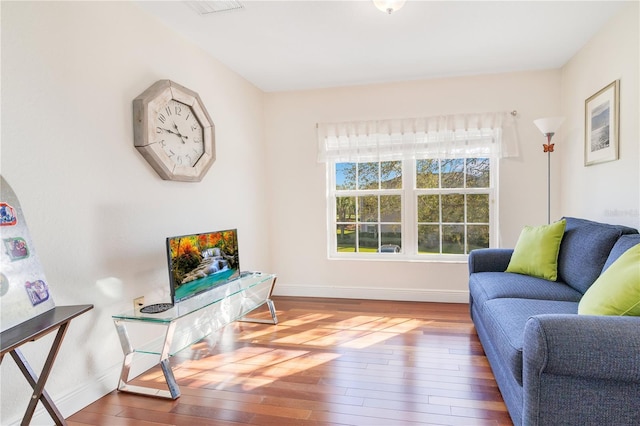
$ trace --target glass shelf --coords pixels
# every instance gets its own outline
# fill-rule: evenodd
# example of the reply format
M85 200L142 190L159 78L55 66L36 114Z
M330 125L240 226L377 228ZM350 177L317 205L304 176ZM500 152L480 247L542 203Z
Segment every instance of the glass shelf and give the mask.
M163 312L154 314L150 313L142 313L137 310L132 310L116 315L111 318L123 320L140 321L164 323L170 323L195 312L206 308L214 304L222 302L237 294L244 293L245 297L253 298L260 295L265 288L264 284L269 283L275 278L275 274L266 274L258 273L240 278L178 303L172 308Z
M124 313L112 316L125 355L118 390L154 396L176 399L180 394L168 361L169 357L234 321L239 320L277 324L275 308L270 298L276 281L276 275L256 273L238 279L176 304L169 310L156 314L142 313L137 310L131 310ZM159 356L160 363L168 386L168 391L129 385L129 374L135 353ZM268 306L272 320L262 320L246 318L247 314L264 304ZM149 326L160 327L164 332L160 335L151 337ZM130 328L143 327L142 333L130 333Z

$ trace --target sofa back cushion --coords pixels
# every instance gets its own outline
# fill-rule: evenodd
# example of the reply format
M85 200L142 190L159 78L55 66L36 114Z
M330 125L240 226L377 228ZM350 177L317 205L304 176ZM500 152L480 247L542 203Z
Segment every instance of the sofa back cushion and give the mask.
M612 249L603 268L603 272L609 268L619 257L629 249L634 246L640 243L640 234L626 234L628 235L623 235L617 240Z
M584 294L601 273L611 251L614 245L621 235L628 234L637 234L638 230L620 225L611 225L577 218L565 217L566 221L565 233L562 240L558 261L558 270L559 280L563 281L581 293Z

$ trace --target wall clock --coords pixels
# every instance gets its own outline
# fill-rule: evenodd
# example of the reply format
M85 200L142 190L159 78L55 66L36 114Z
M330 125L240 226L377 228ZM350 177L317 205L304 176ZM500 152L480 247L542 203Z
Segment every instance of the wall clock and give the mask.
M215 126L202 101L197 93L170 80L159 80L133 100L134 145L159 175L166 180L197 182L202 179L215 160Z

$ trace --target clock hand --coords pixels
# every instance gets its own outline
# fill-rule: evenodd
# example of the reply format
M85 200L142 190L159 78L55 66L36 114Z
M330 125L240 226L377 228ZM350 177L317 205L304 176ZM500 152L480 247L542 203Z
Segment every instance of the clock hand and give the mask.
M168 129L162 128L159 127L159 129L168 133L174 134L180 136L182 136L178 133Z
M188 136L185 136L180 133L180 130L175 122L173 122L173 126L177 131L179 133L174 133L177 134L179 136L180 136L182 143L185 144L184 138L188 138Z

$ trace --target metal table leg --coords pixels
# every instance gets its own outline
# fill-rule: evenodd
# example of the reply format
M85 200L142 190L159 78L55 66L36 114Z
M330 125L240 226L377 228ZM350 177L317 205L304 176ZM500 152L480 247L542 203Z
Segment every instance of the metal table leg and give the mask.
M267 298L263 304L266 303L270 313L272 319L270 320L261 319L249 317L242 317L239 321L245 322L258 323L278 325L278 321L275 307L274 303L271 298L276 283L277 277L274 277L272 281L270 289Z
M180 395L180 391L171 368L170 363L169 354L176 324L172 323L167 326L162 350L160 356L159 362L167 385L167 390L163 390L139 385L133 385L129 383L129 375L135 352L134 348L132 347L126 327L125 321L119 320L114 321L121 345L125 356L117 389L120 391L164 398L173 399L177 399Z

